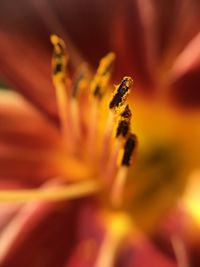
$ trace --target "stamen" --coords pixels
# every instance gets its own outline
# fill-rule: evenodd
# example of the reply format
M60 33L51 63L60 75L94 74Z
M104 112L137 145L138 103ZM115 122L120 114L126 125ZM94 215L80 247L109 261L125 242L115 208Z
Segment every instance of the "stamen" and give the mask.
M132 114L130 110L128 103L127 105L125 105L121 106L116 114L117 120L115 134L115 138L112 150L110 157L108 161L107 168L107 172L106 178L109 185L112 180L116 170L117 164L116 164L120 149L125 140L128 135L130 131L130 123Z
M54 49L52 58L53 80L54 85L56 90L56 96L57 100L58 110L61 126L61 130L64 136L66 137L68 130L69 127L68 122L68 109L67 111L68 106L67 101L68 103L68 98L66 88L67 79L66 76L66 67L68 59L67 55L66 54L66 50L64 41L62 39L55 35L51 35L51 41L54 47Z
M111 101L109 105L110 110L108 116L107 123L106 123L103 146L101 160L104 165L105 154L106 156L108 153L108 149L110 142L111 135L113 128L114 114L116 114L119 121L118 127L116 133L116 137L121 137L125 138L129 132L130 126L131 112L128 105L124 105L133 83L133 81L131 77L124 77L121 83L117 87L115 91ZM111 156L111 159L109 163L113 162L113 160L118 152L120 145L118 141L115 144L113 149L114 151ZM112 166L108 168L108 173L109 175L112 168Z
M115 59L115 55L114 53L110 53L103 58L102 58L99 64L99 66L93 80L92 79L91 86L91 91L94 97L96 97L100 100L104 94L105 92L106 86L108 85L111 75L112 71L113 63Z
M62 39L55 35L51 35L50 39L54 47L54 50L52 58L53 79L53 80L55 84L60 83L60 82L65 84L66 82L66 67L68 59L68 58L66 54L66 49L64 41Z
M135 149L137 143L137 139L135 135L134 134L130 134L124 146L122 153L120 153L121 158L120 163L121 166L120 167L116 176L112 190L111 195L111 201L114 206L117 207L121 206L123 198L124 187L128 172L128 167L130 166L133 153Z
M93 156L94 156L94 145L96 133L97 121L99 106L99 102L102 98L105 92L105 90L109 82L111 76L111 72L113 64L115 58L115 54L114 53L110 53L103 58L102 58L99 64L99 66L95 75L91 83L91 91L92 95L95 99L92 100L91 107L91 111L90 126L88 134L88 142L89 154Z
M125 107L119 115L117 128L116 132L116 136L117 138L122 137L123 139L128 135L130 128L130 122L132 114L128 105L125 106Z
M124 77L121 83L117 86L111 101L109 105L109 107L110 109L117 108L124 104L125 101L127 96L130 92L131 86L132 88L133 81L131 77Z
M137 139L136 135L132 134L131 133L127 140L124 147L124 151L121 163L122 166L130 166L131 160L132 155L137 143Z
M127 134L129 130L129 125L127 121L123 120L121 121L120 121L118 126L117 128L116 137L123 136L121 137L125 137Z
M86 64L82 64L84 65L81 65L77 72L76 71L75 77L72 84L72 90L71 94L70 105L72 121L72 125L74 136L76 137L76 141L80 139L81 134L80 123L80 115L79 117L80 108L78 100L78 98L82 91L88 87L89 87L89 70Z
M4 190L0 191L0 203L1 203L7 202L12 203L12 202L17 203L35 201L57 201L66 199L70 200L71 199L78 198L89 195L94 194L98 192L100 188L99 184L94 180L89 180L83 182L69 185L65 186L47 189L37 189L15 190Z

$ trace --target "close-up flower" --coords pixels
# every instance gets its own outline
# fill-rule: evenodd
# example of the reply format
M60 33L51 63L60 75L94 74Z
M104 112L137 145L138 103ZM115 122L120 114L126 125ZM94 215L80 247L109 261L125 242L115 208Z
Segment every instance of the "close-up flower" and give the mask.
M73 1L69 0L21 0L17 3L2 0L0 4L0 187L0 267L98 267L200 267L200 161L199 157L200 139L199 109L200 105L200 6L197 0L177 0L173 1L143 0L108 1L100 0Z

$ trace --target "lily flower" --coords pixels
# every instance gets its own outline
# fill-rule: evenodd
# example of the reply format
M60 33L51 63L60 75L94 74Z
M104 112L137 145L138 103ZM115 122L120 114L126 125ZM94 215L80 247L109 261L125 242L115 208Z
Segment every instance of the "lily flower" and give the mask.
M0 199L1 203L15 203L2 220L0 244L1 249L0 258L1 266L25 266L29 260L29 255L35 255L30 266L65 266L110 266L127 260L123 254L128 250L133 250L137 239L141 242L148 243L134 224L132 219L124 208L124 197L126 181L129 168L137 143L136 135L132 133L131 124L131 112L127 99L133 84L132 77L124 77L111 96L107 90L115 54L111 52L101 60L96 73L90 82L90 72L85 65L79 68L72 82L66 75L66 68L68 59L64 41L55 35L50 37L54 47L52 60L53 78L56 94L60 131L39 113L18 96L13 95L14 105L19 105L18 114L9 114L8 123L2 126L2 134L8 142L13 142L9 160L17 160L15 172L18 176L13 180L12 169L10 175L8 165L3 168L6 176L1 181ZM16 131L20 138L25 133L21 146L12 139L9 139L9 118L12 125L12 115L15 123L24 120L26 126L21 133ZM24 171L24 177L19 174L20 160L19 155L27 168L35 168L33 178L38 174L38 182L34 178L31 185L31 180L28 176L30 171ZM173 262L169 261L160 255L160 262L166 262L166 266L173 266ZM46 174L41 172L45 164L52 166ZM7 190L4 184L10 180L12 190ZM3 101L4 109L12 103ZM69 206L69 200L78 199L78 203L72 202ZM66 228L66 237L62 233L64 224ZM39 245L39 252L32 254L33 250L37 250ZM126 247L125 251L121 250L124 243ZM88 223L92 223L91 229L88 229ZM152 248L155 254L159 253ZM76 223L78 227L71 226ZM72 229L77 229L73 234ZM30 165L26 165L26 159ZM55 201L52 205L49 201ZM131 260L126 264L132 264ZM7 208L3 205L4 211ZM44 139L47 134L48 139ZM37 135L33 135L34 131Z
M1 200L15 203L2 206L3 215L1 221L0 258L2 266L65 266L115 266L145 266L150 264L143 255L149 255L152 261L152 266L176 266L175 260L165 256L146 237L143 231L153 233L166 212L173 206L182 190L190 171L199 164L197 159L199 140L198 115L175 112L165 105L165 99L170 96L183 106L197 107L199 103L198 92L199 53L198 48L199 41L198 4L194 1L185 1L181 6L177 3L168 5L166 1L159 5L155 1L96 2L91 9L92 1L88 1L79 7L69 1L56 2L22 1L22 9L18 10L7 2L2 2L0 34L0 70L4 78L26 97L30 103L16 93L3 92L1 98L2 120L2 146L1 187L5 190L0 193ZM97 57L113 50L118 56L115 81L119 84L113 96L109 96L107 90L114 53L102 60L95 76L91 78L91 71L84 66L75 74L73 80L64 74L68 62L63 41L55 36L51 37L54 45L53 70L54 89L50 77L50 46L48 42L49 34L53 31L66 39L74 66L78 66L82 58L75 48L74 43L93 66ZM130 125L139 137L139 150L137 162L134 167L127 167L126 155L131 158L136 139L130 132ZM118 91L125 86L130 91L132 81L130 77L125 77L119 85L122 72L131 76L133 73L135 95L131 93L128 104ZM176 16L175 27L167 32L169 14ZM128 128L126 137L118 138L117 133ZM182 20L187 14L187 22L179 32ZM114 105L119 98L123 98L118 109ZM135 124L129 121L133 110ZM141 93L152 98L142 100ZM80 29L76 29L78 18L81 22ZM120 165L116 165L117 157L121 156ZM50 199L57 202L49 204ZM134 25L129 25L134 18ZM186 124L190 131L185 131ZM129 114L127 118L121 114ZM90 88L91 94L85 89Z

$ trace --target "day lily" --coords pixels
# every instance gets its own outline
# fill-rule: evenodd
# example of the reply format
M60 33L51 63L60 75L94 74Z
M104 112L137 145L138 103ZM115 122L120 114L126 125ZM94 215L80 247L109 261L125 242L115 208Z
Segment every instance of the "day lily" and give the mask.
M23 5L20 11L7 3L2 4L0 40L0 69L3 76L28 99L29 103L16 93L4 91L1 96L1 114L2 157L0 174L1 182L1 201L10 201L2 206L0 259L2 266L68 266L113 266L114 262L121 266L175 266L178 258L176 235L172 235L174 250L172 258L167 258L141 231L152 234L163 219L165 214L175 203L185 184L191 170L198 167L198 153L199 139L198 112L190 113L175 111L164 102L170 96L182 105L193 108L198 107L199 39L198 3L191 1L178 5L178 1L171 5L164 1L160 4L155 5L154 1L130 1L110 3L96 1L92 8L87 8L86 14L74 4L69 1L65 3L27 2L22 1ZM52 31L63 37L67 42L74 65L78 65L82 58L74 47L66 34L66 30L82 53L92 64L96 63L96 58L113 50L117 56L115 81L119 84L121 73L134 77L133 93L129 97L129 103L134 119L130 126L139 137L138 159L130 170L126 182L124 168L115 166L119 148L112 136L111 151L108 144L112 129L109 125L116 125L124 118L114 111L109 112L109 89L101 101L91 100L86 88L92 89L99 79L100 72L92 79L90 71L83 67L86 77L79 86L81 96L65 95L63 88L63 78L69 94L77 86L75 82L79 72L71 80L68 76L54 77L54 89L50 76L50 54L49 35ZM167 22L172 15L176 16L175 27L169 31ZM73 12L78 12L81 26L76 29ZM110 77L105 76L100 86L107 88ZM60 66L54 57L53 68L58 70ZM58 51L58 44L54 37L52 41ZM141 92L149 97L142 101ZM84 29L85 25L92 22L93 26ZM67 59L61 62L65 69ZM113 112L117 118L117 122L113 121ZM184 204L190 212L192 206ZM92 5L90 0L83 6ZM123 195L124 203L121 208L122 197L117 198ZM120 179L124 184L117 186ZM187 16L187 23L181 23ZM113 53L108 56L112 62ZM130 26L129 21L134 21L134 25ZM34 21L34 28L29 29ZM81 39L84 32L84 43ZM195 211L191 216L197 216Z

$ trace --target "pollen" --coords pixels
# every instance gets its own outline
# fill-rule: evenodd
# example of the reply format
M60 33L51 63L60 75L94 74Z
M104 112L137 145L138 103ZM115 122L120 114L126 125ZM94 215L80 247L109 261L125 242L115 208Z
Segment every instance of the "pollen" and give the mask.
M123 105L125 101L127 96L130 92L131 86L132 88L133 81L131 77L124 77L120 84L117 86L111 101L109 105L110 109L117 108Z
M54 50L52 60L52 68L54 81L55 83L60 82L65 82L66 76L66 72L65 74L68 58L66 53L66 49L64 41L62 39L55 35L52 35L50 39L54 47Z
M74 70L73 78L69 77L67 69L68 58L67 49L64 41L56 35L52 35L50 39L53 45L52 62L52 81L54 85L58 116L60 123L60 137L62 149L62 158L58 160L55 152L56 164L59 164L57 176L61 186L53 188L15 191L10 191L0 192L0 201L22 202L38 200L39 201L54 201L64 199L80 198L80 197L93 194L103 194L110 192L108 197L112 207L119 208L123 202L123 197L125 190L127 173L131 164L137 143L137 137L132 133L131 124L132 113L127 102L127 98L133 85L133 81L131 77L124 77L119 85L114 87L111 82L111 75L115 58L115 54L111 52L101 59L96 70L90 70L86 62L84 62ZM74 166L83 166L86 171L82 171ZM75 178L71 184L72 178L72 171ZM69 162L74 162L73 166ZM117 163L120 158L119 165Z
M117 139L119 137L125 138L128 134L130 130L130 126L132 114L130 110L129 106L128 104L122 107L121 108L121 112L120 110L118 117L117 115L118 120L117 125L116 135Z
M131 162L131 159L135 148L137 143L137 140L136 135L132 134L131 133L127 140L124 146L124 151L121 164L126 166L130 166Z

